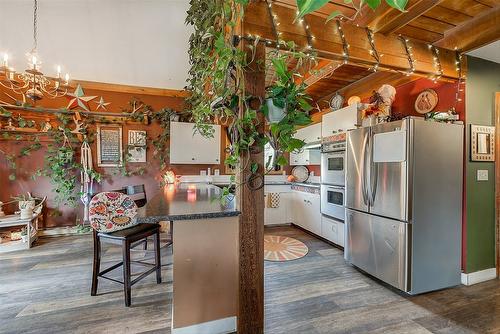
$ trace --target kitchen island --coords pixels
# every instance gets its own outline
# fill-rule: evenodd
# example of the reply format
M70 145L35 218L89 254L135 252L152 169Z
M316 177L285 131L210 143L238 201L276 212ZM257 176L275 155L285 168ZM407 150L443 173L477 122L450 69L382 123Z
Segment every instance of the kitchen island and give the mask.
M137 218L139 222L156 223L162 221L173 221L173 276L172 333L224 333L236 331L238 305L239 235L239 213L235 208L235 199L223 205L219 199L221 190L217 186L201 183L179 183L165 186L161 192L149 200L146 206L139 209Z

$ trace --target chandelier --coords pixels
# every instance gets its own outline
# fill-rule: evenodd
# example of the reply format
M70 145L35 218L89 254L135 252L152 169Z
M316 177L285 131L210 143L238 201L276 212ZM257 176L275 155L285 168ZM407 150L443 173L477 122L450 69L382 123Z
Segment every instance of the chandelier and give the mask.
M37 52L37 21L38 1L34 0L33 15L33 49L27 54L28 60L28 68L23 72L16 72L14 68L9 67L9 55L6 53L3 54L3 61L0 67L0 85L18 94L27 97L35 102L44 98L44 97L55 98L63 96L67 94L69 82L69 75L65 74L64 78L61 77L61 66L57 66L57 75L55 78L46 76L41 72L41 62Z

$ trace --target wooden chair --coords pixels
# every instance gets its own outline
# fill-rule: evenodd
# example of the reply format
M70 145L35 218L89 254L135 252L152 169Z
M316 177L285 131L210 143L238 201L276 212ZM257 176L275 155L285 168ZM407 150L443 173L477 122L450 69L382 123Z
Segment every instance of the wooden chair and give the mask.
M133 200L128 196L120 192L105 192L98 194L90 201L89 214L91 225L93 229L94 249L93 269L91 295L95 296L97 293L99 277L123 284L124 290L125 304L127 307L131 305L131 286L155 271L157 284L161 283L160 233L158 224L151 224L145 223L137 224L135 218L137 211L137 206ZM130 251L133 245L144 240L153 235L155 259L155 264L140 261L132 261L130 255ZM101 251L101 242L105 242L120 245L122 249L123 260L120 262L104 270L100 271ZM150 269L139 274L135 279L131 280L131 263L138 263L144 265L151 266ZM123 267L123 282L104 275L121 266Z

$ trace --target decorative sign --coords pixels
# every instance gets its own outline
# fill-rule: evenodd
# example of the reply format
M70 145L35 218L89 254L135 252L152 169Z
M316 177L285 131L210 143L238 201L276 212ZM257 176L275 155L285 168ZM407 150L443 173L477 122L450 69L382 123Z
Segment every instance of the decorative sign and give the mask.
M471 125L471 135L470 139L471 145L471 161L495 161L495 127L491 126Z
M98 167L117 167L122 165L122 129L120 126L112 125L99 125L97 128L97 147Z
M420 93L415 101L415 109L418 113L423 114L427 113L433 110L436 106L438 102L438 96L436 92L432 89L426 89Z
M147 162L146 155L146 151L147 143L146 145L147 132L143 130L128 130L128 153L130 154L129 159L130 162Z

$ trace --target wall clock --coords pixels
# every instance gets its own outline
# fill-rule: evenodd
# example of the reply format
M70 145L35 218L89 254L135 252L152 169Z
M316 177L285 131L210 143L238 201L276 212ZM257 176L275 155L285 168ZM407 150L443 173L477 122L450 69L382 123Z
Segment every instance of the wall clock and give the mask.
M433 110L436 106L438 102L438 96L434 89L425 89L418 95L415 101L415 109L418 113L423 114L427 113Z
M342 106L344 101L344 99L340 94L336 93L330 100L329 102L330 108L334 111L338 110L343 107Z

